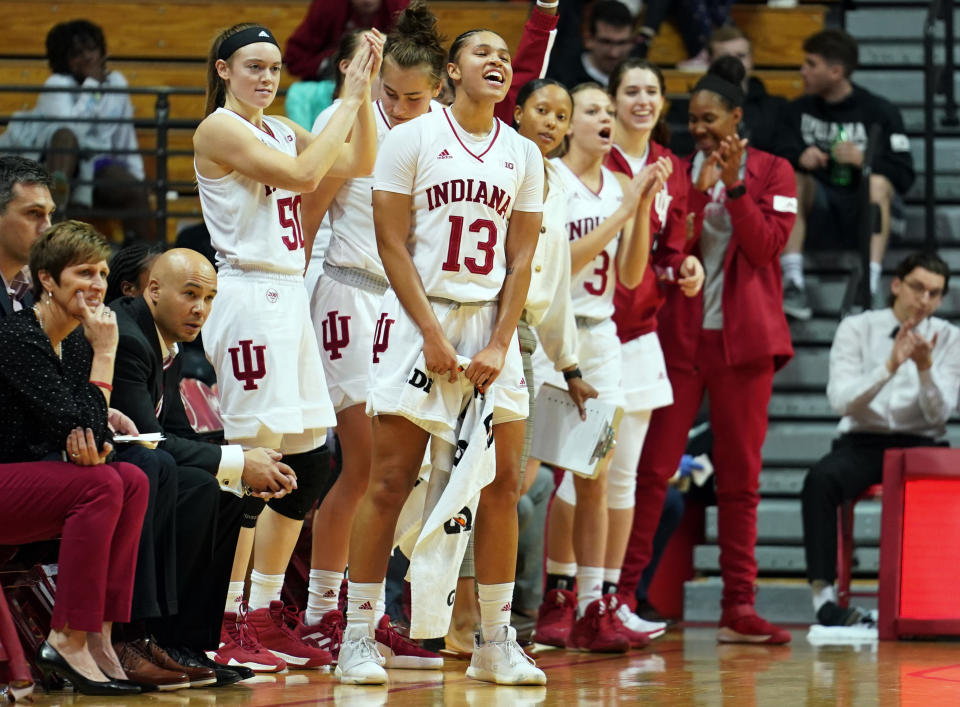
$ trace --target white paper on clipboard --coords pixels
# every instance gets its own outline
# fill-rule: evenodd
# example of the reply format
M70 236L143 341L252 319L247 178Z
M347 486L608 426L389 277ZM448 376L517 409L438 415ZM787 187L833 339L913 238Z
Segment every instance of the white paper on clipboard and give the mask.
M578 409L567 391L545 382L541 387L535 401L534 428L530 455L541 461L589 478L595 476L597 463L604 455L604 450L612 446L613 435L623 413L622 408L592 399L586 402L587 420L581 420Z

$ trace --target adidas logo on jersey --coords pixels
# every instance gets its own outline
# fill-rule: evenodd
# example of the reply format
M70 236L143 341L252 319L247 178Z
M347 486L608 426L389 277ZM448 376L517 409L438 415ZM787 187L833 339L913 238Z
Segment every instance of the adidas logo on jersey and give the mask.
M446 148L444 148L439 154L437 158L438 159L452 159L452 156Z

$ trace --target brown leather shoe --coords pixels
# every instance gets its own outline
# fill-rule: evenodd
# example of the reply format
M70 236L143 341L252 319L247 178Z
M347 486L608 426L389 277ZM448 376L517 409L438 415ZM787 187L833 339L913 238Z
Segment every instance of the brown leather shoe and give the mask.
M193 666L185 665L176 661L168 655L166 651L152 639L144 639L143 643L151 662L164 669L185 674L189 677L189 687L200 687L217 683L216 672L211 668L199 665Z
M133 642L118 642L114 644L114 649L129 680L134 682L153 686L162 691L181 689L190 687L190 678L182 671L176 671L165 669L155 664L150 658L145 646L145 641L140 640Z

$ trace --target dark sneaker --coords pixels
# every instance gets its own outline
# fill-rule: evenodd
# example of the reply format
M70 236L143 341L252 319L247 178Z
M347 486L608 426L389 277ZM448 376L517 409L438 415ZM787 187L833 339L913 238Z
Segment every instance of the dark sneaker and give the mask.
M851 626L863 622L865 617L861 611L854 607L850 607L844 608L831 601L827 601L817 612L817 620L820 625L827 626Z
M786 315L795 319L803 321L809 320L812 316L812 310L809 305L806 290L793 282L788 280L784 285L783 294L783 310Z

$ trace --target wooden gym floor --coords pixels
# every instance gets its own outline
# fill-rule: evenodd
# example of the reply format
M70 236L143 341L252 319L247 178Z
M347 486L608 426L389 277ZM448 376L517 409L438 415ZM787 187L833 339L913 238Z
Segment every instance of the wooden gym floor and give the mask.
M960 704L960 642L885 642L856 646L813 647L806 642L804 630L795 630L789 646L716 645L712 628L692 628L668 633L649 648L620 656L544 651L536 656L548 677L547 687L498 687L465 678L466 661L447 659L443 671L390 670L390 684L385 687L340 686L330 674L317 671L291 671L220 689L197 689L144 695L132 700L75 696L68 693L35 694L36 705L84 705L91 707L209 705L288 707L321 704L373 707L384 705L519 707L539 705L589 706L600 705L726 705L738 707L766 706L895 705L932 707Z

